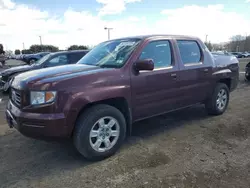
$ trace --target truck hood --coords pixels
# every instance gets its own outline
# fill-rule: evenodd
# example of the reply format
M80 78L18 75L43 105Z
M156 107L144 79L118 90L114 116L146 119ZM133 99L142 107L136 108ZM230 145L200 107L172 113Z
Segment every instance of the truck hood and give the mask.
M216 67L225 67L229 65L230 64L237 64L239 63L238 59L234 56L221 54L217 54L215 55L214 53L213 57L214 61Z
M5 70L1 72L0 71L0 75L5 76L20 72L28 71L32 69L32 66L26 65L22 65L24 66L19 66L10 68Z
M104 69L97 66L93 66L80 64L72 64L74 65L69 65L54 67L42 69L40 69L19 74L15 78L12 83L12 87L19 89L21 88L28 83L43 82L41 81L50 82L57 81L63 79L67 79L85 74L90 74L100 70L104 70Z

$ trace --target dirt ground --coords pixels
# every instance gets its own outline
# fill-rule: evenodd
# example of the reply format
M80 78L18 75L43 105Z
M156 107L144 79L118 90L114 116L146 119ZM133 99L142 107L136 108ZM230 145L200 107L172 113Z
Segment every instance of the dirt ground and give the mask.
M53 142L47 142L26 138L13 129L9 129L4 120L4 110L7 98L3 96L0 102L0 187L9 188L61 188L65 187L76 188L88 187L92 188L97 187L142 188L200 188L207 187L220 188L239 187L250 188L250 83L246 83L243 79L243 74L241 74L241 80L237 90L232 93L228 110L221 116L214 117L208 116L202 106L196 106L191 108L143 121L134 125L132 136L128 138L120 151L114 156L103 161L92 163L83 159L72 146L70 142L59 143Z

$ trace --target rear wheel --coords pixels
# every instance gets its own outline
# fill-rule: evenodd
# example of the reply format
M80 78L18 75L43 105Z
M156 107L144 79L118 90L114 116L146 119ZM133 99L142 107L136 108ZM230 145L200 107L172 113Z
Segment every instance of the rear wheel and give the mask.
M107 105L97 105L90 108L86 111L81 114L76 123L76 127L74 133L74 142L75 146L80 153L89 160L101 160L108 157L112 155L119 149L123 142L125 138L126 134L126 123L125 119L123 115L119 110L114 107Z
M227 108L229 101L230 94L229 93L229 89L227 85L223 83L218 83L215 88L213 93L209 100L207 101L205 105L208 113L212 115L220 115L224 113Z

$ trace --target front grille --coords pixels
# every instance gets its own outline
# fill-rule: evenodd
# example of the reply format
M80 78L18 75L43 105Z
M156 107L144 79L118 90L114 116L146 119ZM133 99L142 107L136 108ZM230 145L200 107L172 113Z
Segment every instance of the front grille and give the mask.
M19 107L21 106L21 92L13 89L11 91L11 99L13 103Z

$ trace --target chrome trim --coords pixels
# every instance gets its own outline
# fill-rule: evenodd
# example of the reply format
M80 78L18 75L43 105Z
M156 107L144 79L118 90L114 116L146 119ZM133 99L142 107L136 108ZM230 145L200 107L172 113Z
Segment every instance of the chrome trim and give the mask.
M172 67L174 66L169 66L167 67L154 69L153 71L162 70L166 70L174 68Z
M217 71L213 73L213 75L222 74L228 73L232 73L233 72L229 69L222 69L224 70Z
M198 63L192 63L184 64L185 67L194 66L198 65L202 65L204 63L200 62Z
M11 96L10 94L11 98L11 99L16 106L17 104L19 108L21 105L21 93L18 91L12 89L11 92Z
M37 128L44 128L45 126L32 125L23 123L22 126L30 127Z
M173 66L167 66L169 67L158 68L151 71L156 71L165 70L173 69ZM140 71L140 73L148 72L152 72L150 71L144 70L145 71Z
M13 116L12 115L9 110L6 110L6 112L11 119L12 122L14 126L17 126L18 124L15 120Z

